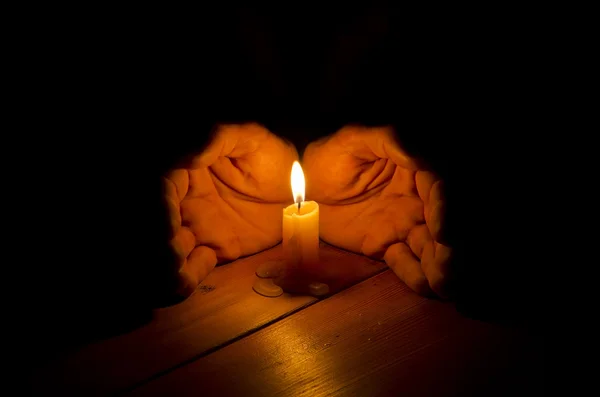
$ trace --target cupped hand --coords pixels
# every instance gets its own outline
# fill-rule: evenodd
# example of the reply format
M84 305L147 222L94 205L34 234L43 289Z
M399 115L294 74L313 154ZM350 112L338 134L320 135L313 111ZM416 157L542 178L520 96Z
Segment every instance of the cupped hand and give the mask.
M292 164L298 157L296 149L259 124L225 124L217 128L209 144L183 167L173 170L164 178L165 196L171 222L172 236L170 244L175 254L179 280L178 293L183 296L189 296L217 263L232 261L241 256L253 254L273 246L282 239L282 208L291 201L289 180Z
M332 245L384 261L411 289L422 295L430 295L432 291L442 297L447 297L447 282L450 276L449 264L451 248L443 243L443 220L445 205L441 180L420 165L403 150L392 127L378 127L346 126L332 135L310 144L305 151L302 164L306 177L307 199L318 201L320 208L320 238Z

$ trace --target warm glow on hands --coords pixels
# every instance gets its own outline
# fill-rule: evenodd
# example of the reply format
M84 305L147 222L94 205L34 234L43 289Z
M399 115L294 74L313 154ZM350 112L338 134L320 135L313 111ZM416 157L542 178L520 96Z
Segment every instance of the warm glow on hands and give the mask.
M327 243L377 259L383 259L394 272L412 289L422 295L429 295L432 291L441 296L447 296L447 281L450 277L449 267L451 250L444 242L443 230L445 203L441 180L433 173L424 169L403 149L392 127L346 126L331 136L308 145L303 155L303 165L310 182L308 186L308 196L320 204L320 237Z
M170 171L163 180L165 188L165 199L172 227L170 244L173 255L173 269L177 277L179 294L185 296L191 294L217 263L232 261L240 257L254 254L275 245L282 239L282 207L289 202L289 165L298 158L296 149L262 126L254 123L219 125L208 145L179 168ZM304 196L304 187L302 183L302 199Z

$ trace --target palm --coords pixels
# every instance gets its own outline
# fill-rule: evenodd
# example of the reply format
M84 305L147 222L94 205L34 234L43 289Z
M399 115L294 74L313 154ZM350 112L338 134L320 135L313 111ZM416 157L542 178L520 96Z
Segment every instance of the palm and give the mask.
M192 159L187 167L174 170L166 177L167 201L170 208L174 236L171 243L179 259L178 266L186 294L200 282L216 263L234 260L241 256L253 254L277 244L281 238L281 210L290 199L289 174L293 161L297 159L296 150L260 126L253 124L242 125L232 125L220 128L207 148Z
M442 294L449 252L448 248L439 243L442 210L443 203L440 196L440 184L430 172L420 170L416 163L404 153L395 140L392 130L388 128L372 128L346 127L330 137L311 144L306 150L303 161L304 169L307 176L307 197L320 203L321 214L320 233L322 239L333 245L379 259L383 258L394 271L415 291L425 294L431 289Z

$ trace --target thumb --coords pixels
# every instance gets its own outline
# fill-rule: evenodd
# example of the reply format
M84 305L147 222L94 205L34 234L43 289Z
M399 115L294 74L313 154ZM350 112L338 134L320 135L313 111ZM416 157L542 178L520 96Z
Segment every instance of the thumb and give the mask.
M421 167L418 160L412 156L404 149L399 141L394 129L388 125L384 127L373 127L365 129L364 141L377 157L382 158L387 158L394 162L397 165L404 168L415 171Z
M220 157L229 157L236 158L256 150L260 142L264 141L271 133L261 125L254 123L245 123L243 124L229 124L217 125L213 132L209 142L200 153L194 156L189 162L189 168L194 169L212 166Z
M406 169L415 171L421 168L420 161L405 150L399 140L395 130L392 126L383 126L373 127L353 125L349 125L339 130L335 135L341 142L345 142L346 146L352 154L360 158L364 156L371 158L389 159L395 164ZM367 152L360 152L367 148Z

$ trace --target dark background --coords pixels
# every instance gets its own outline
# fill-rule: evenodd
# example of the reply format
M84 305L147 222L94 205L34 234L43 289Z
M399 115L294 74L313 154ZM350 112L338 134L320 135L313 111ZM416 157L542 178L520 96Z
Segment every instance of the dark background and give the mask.
M448 223L449 238L456 251L456 308L469 317L506 323L534 324L543 310L537 292L543 278L532 237L536 234L530 188L535 175L528 161L535 154L525 149L539 130L531 118L537 100L534 95L540 71L536 64L536 39L514 19L509 21L488 11L476 18L418 15L416 24L413 16L382 6L354 6L330 11L298 6L292 11L275 13L234 7L199 14L192 23L161 14L159 10L87 25L87 20L51 27L52 34L34 34L30 51L34 57L27 70L36 89L29 94L39 107L23 121L37 132L26 136L26 176L19 179L34 192L24 200L22 228L16 234L26 241L24 287L17 287L24 329L36 330L44 323L44 334L32 334L30 348L52 354L65 347L124 331L147 320L152 306L165 303L160 288L163 237L158 176L184 156L202 148L214 123L256 120L295 143L301 152L309 141L331 133L346 123L394 124L403 143L413 154L426 160L447 182L449 208Z

